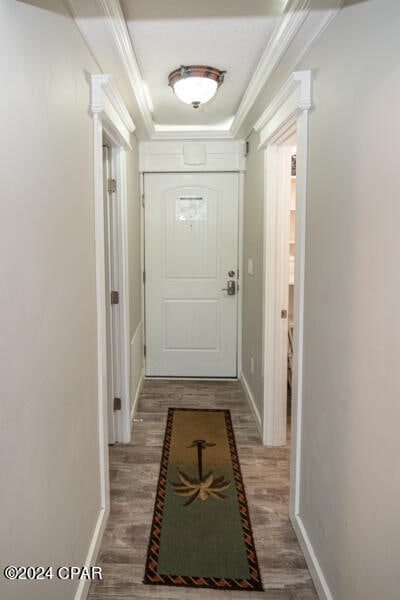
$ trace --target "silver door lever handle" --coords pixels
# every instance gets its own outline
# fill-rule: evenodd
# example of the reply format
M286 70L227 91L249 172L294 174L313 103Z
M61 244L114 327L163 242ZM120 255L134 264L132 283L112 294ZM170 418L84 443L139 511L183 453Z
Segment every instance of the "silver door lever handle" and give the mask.
M227 294L230 295L235 295L236 293L236 282L234 281L228 281L227 284L227 288L224 288L220 291L227 291Z

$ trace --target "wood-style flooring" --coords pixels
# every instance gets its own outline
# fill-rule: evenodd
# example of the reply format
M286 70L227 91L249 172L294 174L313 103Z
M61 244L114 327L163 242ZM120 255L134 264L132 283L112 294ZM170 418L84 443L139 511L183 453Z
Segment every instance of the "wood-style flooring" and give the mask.
M110 446L111 511L97 562L103 568L103 580L91 583L89 600L189 600L193 598L200 600L242 600L260 598L267 600L316 600L317 596L304 559L288 517L289 475L289 447L267 448L261 445L256 426L239 381L203 381L145 380L142 390L136 418L142 420L133 424L132 444ZM258 558L265 592L226 591L147 585L142 584L156 489L168 407L205 408L230 408L247 496Z

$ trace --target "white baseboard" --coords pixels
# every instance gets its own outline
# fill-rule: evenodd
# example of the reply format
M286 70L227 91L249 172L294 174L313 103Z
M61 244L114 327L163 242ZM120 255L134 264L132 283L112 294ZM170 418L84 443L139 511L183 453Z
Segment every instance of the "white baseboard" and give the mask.
M89 548L85 562L83 566L87 567L96 566L96 561L100 547L109 512L109 507L101 508L99 514ZM89 591L90 581L88 580L80 580L74 599L75 600L85 600Z
M137 387L134 399L132 403L131 412L131 420L133 420L135 415L138 402L143 383L145 377L144 368L143 366L142 370Z
M291 521L297 536L309 570L315 586L318 596L320 600L333 600L333 598L321 567L314 550L300 515L292 516L291 514Z
M144 367L143 344L143 322L140 321L132 338L131 343L131 400L130 404L131 410L131 417L133 417L137 404L144 376Z
M251 410L255 418L258 431L262 439L263 432L262 434L262 422L260 413L257 407L252 393L248 383L242 371L240 376L240 380L241 384L246 396Z

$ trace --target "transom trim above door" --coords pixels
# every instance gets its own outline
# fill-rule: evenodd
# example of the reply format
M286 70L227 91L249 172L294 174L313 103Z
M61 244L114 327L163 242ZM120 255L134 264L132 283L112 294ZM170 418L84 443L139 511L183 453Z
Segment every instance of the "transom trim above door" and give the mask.
M141 172L213 172L232 171L236 172L245 170L245 140L225 140L212 141L208 140L192 142L173 140L175 141L140 142L139 149L139 167Z

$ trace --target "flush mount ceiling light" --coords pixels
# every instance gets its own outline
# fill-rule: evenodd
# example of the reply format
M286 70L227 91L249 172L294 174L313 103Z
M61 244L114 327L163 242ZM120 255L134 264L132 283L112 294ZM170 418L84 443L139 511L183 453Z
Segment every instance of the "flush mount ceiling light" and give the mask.
M170 73L168 79L169 85L173 90L180 100L193 106L193 108L198 108L200 104L209 101L215 94L218 88L223 82L226 71L221 71L213 67L201 65L192 65L190 66L181 66Z

